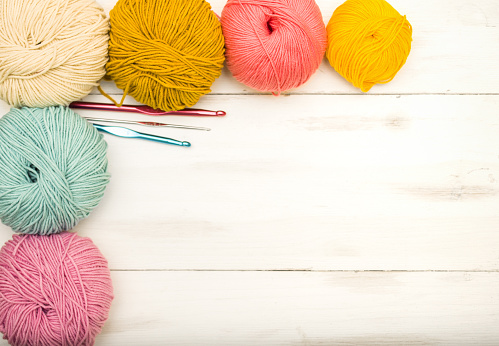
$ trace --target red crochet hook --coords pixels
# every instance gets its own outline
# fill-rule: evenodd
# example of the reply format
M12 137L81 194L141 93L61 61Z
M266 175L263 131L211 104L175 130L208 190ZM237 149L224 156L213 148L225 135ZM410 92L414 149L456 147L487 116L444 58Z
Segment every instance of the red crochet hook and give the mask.
M215 111L199 109L186 109L175 111L166 111L155 109L151 107L144 105L123 105L119 107L113 104L98 103L92 102L86 102L78 101L70 104L69 107L71 108L78 109L97 110L112 111L131 112L144 114L154 116L179 115L180 116L223 116L227 115L225 111Z

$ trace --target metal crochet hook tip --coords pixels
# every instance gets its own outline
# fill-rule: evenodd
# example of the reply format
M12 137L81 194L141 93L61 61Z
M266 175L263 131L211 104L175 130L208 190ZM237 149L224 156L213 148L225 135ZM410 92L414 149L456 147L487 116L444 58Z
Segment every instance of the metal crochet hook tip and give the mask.
M95 118L89 117L83 117L87 120L91 122L97 121L102 122L119 123L132 124L153 127L167 127L185 129L198 130L207 131L211 131L211 128L202 127L188 126L184 125L170 124L156 122L142 121L134 121L114 119Z
M224 111L219 111L221 110L217 111L216 110L216 115L219 116L225 116L226 114L226 112Z
M119 137L130 138L136 138L143 139L174 145L186 147L190 147L191 145L189 142L176 140L174 139L138 132L127 128L122 127L108 126L97 124L92 124L97 130L111 134Z

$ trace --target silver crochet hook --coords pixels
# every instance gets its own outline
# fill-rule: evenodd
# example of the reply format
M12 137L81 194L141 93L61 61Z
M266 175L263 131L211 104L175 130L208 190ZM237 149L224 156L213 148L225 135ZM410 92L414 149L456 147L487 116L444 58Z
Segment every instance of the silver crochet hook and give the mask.
M158 142L163 143L186 147L190 147L191 145L189 142L176 140L170 138L153 135L143 133L139 132L126 128L122 127L108 126L97 124L92 124L97 130L111 134L119 137L132 138L137 138L149 140Z
M157 122L143 121L138 121L111 119L85 117L83 117L87 120L92 122L97 121L101 122L118 123L132 124L153 127L167 127L185 129L187 129L208 131L212 130L210 128L181 125L173 124L169 124Z

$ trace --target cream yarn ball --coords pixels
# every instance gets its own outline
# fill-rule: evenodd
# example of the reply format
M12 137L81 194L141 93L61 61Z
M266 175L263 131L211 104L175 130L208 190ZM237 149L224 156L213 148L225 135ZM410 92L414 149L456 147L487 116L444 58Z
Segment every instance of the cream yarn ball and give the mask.
M66 105L87 95L105 74L105 65L108 59L109 21L102 7L93 0L0 0L0 98L15 107L45 107L55 105Z

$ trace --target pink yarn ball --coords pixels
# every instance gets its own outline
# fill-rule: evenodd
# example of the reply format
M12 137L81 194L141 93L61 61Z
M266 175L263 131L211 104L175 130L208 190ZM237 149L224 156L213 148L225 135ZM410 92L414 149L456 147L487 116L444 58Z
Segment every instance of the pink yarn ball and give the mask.
M223 10L221 20L222 28L225 38L227 66L237 80L248 86L261 91L270 91L277 95L286 90L298 87L307 81L318 68L323 58L327 45L327 35L321 12L314 0L228 0Z
M0 251L0 330L11 345L17 346L76 345L93 345L96 337L107 319L113 296L111 277L106 260L91 240L72 233L63 233L46 236L24 235L14 235L12 240L8 241Z

